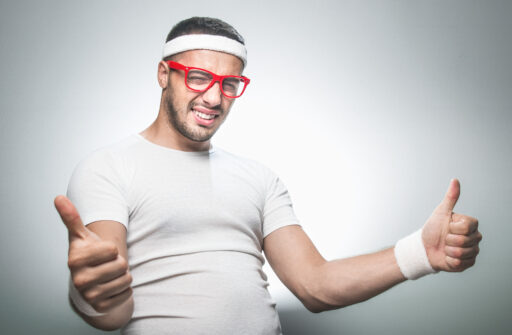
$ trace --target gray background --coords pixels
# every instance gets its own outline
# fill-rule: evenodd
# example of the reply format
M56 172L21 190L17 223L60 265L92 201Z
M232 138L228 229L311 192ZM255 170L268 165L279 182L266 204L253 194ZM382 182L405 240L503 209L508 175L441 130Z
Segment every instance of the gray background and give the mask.
M0 6L0 71L1 221L0 323L4 334L98 334L72 313L67 304L67 234L51 203L56 195L64 193L74 166L90 151L144 129L156 116L161 92L156 81L156 67L167 31L179 20L195 15L219 17L234 25L246 38L250 58L246 73L253 81L243 98L237 101L228 120L215 138L215 145L259 160L275 170L288 185L301 223L325 257L331 259L373 251L394 244L396 240L420 227L443 196L450 178L459 177L463 192L455 210L479 218L484 238L476 267L461 274L442 273L401 285L367 302L336 311L310 315L265 266L279 310L285 334L503 334L512 332L512 272L510 207L512 190L509 173L512 169L512 4L506 1L295 1L291 2L181 1L1 1Z

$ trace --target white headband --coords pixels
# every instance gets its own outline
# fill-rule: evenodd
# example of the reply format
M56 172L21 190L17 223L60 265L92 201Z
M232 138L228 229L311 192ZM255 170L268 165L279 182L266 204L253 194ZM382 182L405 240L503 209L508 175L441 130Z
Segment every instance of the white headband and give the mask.
M218 35L200 34L192 34L180 36L171 40L164 45L163 54L162 58L164 58L179 53L190 50L194 50L203 49L223 52L231 54L241 59L245 66L247 62L247 52L245 46L241 43L233 39Z

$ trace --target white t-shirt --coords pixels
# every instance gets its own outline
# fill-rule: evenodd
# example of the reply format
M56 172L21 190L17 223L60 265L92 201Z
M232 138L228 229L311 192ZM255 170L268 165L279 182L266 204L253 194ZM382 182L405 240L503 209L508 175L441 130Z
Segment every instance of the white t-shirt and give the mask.
M124 334L280 334L281 330L275 305L267 290L268 282L262 267L264 260L262 253L263 238L282 226L298 224L287 189L276 175L262 165L250 160L238 157L217 148L202 152L184 152L156 145L136 134L118 143L94 152L77 166L68 187L68 196L77 208L85 225L100 220L115 220L126 226L129 264L133 280L134 312L132 320L121 330Z

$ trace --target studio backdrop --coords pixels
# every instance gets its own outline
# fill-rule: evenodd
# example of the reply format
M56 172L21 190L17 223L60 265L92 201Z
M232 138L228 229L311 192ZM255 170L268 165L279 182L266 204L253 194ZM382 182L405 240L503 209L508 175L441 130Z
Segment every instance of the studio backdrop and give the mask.
M214 138L213 145L259 161L277 173L289 189L302 226L327 260L375 251L392 245L400 238L420 228L442 198L451 178L461 180L461 195L455 211L477 217L484 237L476 266L461 274L443 273L404 283L369 301L335 311L311 315L265 265L271 293L277 303L284 334L512 334L512 253L510 249L512 188L512 10L511 1L51 1L1 1L0 6L0 142L1 152L0 317L2 334L101 334L72 313L67 301L67 232L53 206L53 197L65 193L74 166L90 152L145 129L157 115L161 91L155 76L166 34L177 21L193 16L214 16L231 23L245 38L248 51L246 74L252 81L243 97L237 100L228 118Z

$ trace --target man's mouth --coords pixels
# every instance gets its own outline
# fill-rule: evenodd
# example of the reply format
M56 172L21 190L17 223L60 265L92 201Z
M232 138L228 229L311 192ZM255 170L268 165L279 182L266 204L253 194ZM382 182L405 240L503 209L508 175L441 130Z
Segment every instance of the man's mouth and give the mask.
M206 109L199 106L194 106L196 107L192 107L191 111L193 112L196 123L202 126L210 126L214 121L220 114L216 111Z
M206 114L198 111L194 111L197 116L203 119L208 120L214 119L214 118L219 115L213 114Z

